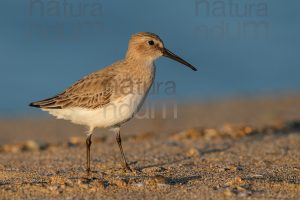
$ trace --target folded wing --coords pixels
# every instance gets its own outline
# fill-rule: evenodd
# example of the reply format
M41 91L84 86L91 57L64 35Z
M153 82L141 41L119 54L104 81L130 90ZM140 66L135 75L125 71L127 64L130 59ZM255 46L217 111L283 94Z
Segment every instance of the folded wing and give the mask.
M112 87L114 79L116 75L113 70L108 73L104 73L100 71L100 73L93 73L89 75L78 81L70 87L63 92L55 96L54 97L31 103L30 106L36 107L44 109L60 109L74 107L78 107L90 109L100 108L109 103L113 94L113 87Z

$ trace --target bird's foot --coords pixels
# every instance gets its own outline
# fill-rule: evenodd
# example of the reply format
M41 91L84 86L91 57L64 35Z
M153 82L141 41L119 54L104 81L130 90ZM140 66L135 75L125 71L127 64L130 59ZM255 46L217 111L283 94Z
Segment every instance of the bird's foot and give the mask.
M130 171L128 172L133 172L133 171L126 162L123 166L123 169L125 172Z
M91 173L91 171L89 167L88 169L87 167L86 172L87 177L90 177Z
M141 172L137 169L129 167L129 165L128 164L124 164L123 167L123 171L125 172L129 172L133 174L133 175L137 175Z

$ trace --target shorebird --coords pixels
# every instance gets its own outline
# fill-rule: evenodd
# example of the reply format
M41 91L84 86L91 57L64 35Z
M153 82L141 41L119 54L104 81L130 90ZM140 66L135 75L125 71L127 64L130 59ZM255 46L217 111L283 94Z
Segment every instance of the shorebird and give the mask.
M132 171L125 157L122 146L120 132L120 126L132 118L138 112L144 101L155 78L155 66L154 61L162 56L170 58L183 64L195 71L198 70L186 61L165 48L163 41L155 34L147 32L141 32L133 35L129 41L127 53L124 59L84 77L68 88L63 92L53 97L39 101L30 103L31 106L40 108L59 119L69 120L73 123L83 125L88 127L86 142L86 169L89 175L90 169L90 149L92 142L92 136L94 128L109 128L115 132L117 141L121 154L123 162L122 163L125 170Z

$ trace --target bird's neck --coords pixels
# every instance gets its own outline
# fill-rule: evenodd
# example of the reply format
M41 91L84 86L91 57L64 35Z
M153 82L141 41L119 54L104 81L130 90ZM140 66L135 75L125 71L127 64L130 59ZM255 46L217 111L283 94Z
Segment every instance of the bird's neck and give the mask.
M130 72L130 77L136 82L142 82L142 84L145 88L143 89L146 91L148 91L155 77L155 67L154 60L142 59L131 58L127 58L125 59L127 70L125 71Z
M154 67L154 63L155 59L152 59L144 57L136 57L126 56L125 60L128 64L130 66L135 67L141 69L149 68L153 68Z

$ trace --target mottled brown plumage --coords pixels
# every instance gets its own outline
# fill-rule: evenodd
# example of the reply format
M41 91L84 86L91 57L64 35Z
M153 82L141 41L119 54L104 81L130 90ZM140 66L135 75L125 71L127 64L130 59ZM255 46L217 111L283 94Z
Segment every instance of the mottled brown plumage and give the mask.
M196 71L196 68L165 48L162 40L156 34L145 32L141 32L132 36L129 42L128 50L124 59L91 74L86 76L61 93L51 98L31 103L30 106L38 107L59 118L69 120L74 123L88 126L89 130L86 142L87 146L87 171L90 172L90 150L92 133L94 128L112 127L116 133L116 137L123 159L123 164L126 169L131 170L125 159L121 143L120 131L120 126L127 121L131 119L140 108L153 82L155 75L155 68L154 61L161 56L165 56L173 59L187 66Z
M153 57L159 57L162 53L158 49L163 47L163 42L158 36L152 33L144 32L133 35L129 43L128 52L127 50L126 58L112 65L86 76L61 93L51 98L31 103L30 106L32 106L47 109L60 109L72 107L78 107L92 109L100 108L120 97L121 93L120 88L124 88L128 82L132 82L130 88L134 89L134 83L142 82L144 90L148 90L152 83L153 77L150 70L146 70L140 66L145 64L145 60L151 62L152 62ZM141 43L141 40L154 40L158 44L153 48L149 48L146 42ZM140 89L139 93L145 92Z

